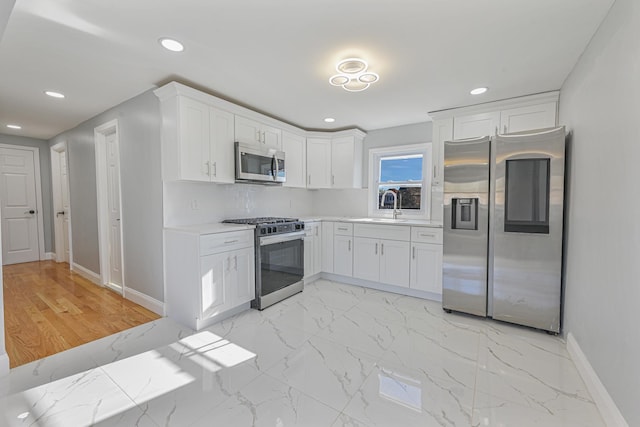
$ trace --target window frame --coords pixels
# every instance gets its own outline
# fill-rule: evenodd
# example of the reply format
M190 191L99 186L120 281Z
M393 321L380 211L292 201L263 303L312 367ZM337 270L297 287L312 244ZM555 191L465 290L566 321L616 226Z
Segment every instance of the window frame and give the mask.
M368 183L369 189L368 212L369 217L386 218L393 218L393 209L380 209L378 203L378 194L380 170L380 159L387 157L399 157L419 154L423 155L421 191L421 207L419 210L411 209L406 210L402 209L398 209L401 213L400 219L413 219L428 220L431 216L431 187L432 179L431 172L433 163L432 152L432 143L418 143L420 144L402 145L389 147L373 148L369 150L369 172Z

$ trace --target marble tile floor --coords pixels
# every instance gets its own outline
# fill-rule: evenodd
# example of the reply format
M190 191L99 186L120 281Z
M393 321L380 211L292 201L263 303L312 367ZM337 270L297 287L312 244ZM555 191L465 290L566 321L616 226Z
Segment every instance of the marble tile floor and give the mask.
M605 425L560 338L538 332L497 322L444 312L439 303L321 280L306 287L304 292L262 311L249 310L196 333L165 318L15 369L0 382L0 425L5 426L327 426L501 426L587 427Z

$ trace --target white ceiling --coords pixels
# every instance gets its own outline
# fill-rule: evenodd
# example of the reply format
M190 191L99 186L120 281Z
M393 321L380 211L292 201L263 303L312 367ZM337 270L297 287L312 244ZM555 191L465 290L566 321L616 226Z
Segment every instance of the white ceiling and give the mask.
M0 44L0 133L48 139L111 107L156 86L175 79L308 129L331 129L355 126L368 130L426 121L430 111L559 89L614 0L80 0L17 0ZM365 92L349 93L328 83L337 60L360 55L381 78ZM157 40L165 35L183 41L187 50L174 54L161 48ZM63 101L43 96L43 90L57 90L67 95ZM489 92L473 98L468 90L480 86L489 86ZM21 132L5 128L9 122L23 125ZM322 121L327 115L337 119L330 126Z

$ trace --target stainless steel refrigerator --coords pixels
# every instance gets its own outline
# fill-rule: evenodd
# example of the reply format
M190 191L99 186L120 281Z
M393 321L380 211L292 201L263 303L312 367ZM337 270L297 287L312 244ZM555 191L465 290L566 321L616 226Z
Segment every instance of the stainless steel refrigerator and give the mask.
M488 317L557 333L560 329L564 194L565 138L564 127L530 132L445 142L444 207L443 308L448 311L457 311Z

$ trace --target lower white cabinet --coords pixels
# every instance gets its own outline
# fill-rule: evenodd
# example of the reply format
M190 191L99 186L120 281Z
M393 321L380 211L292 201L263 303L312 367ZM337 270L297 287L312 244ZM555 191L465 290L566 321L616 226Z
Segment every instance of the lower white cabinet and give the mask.
M252 230L246 230L206 234L177 230L165 230L165 280L166 284L165 299L167 316L176 320L196 330L206 327L215 322L216 317L249 302L255 298L255 262Z
M410 288L422 291L430 292L436 294L442 294L442 245L421 243L412 243L411 254Z
M410 242L358 237L354 238L353 276L362 279L398 286L409 287L409 254Z
M328 273L334 273L334 222L327 222L323 221L321 228L321 248L322 252L321 261L321 271Z
M353 237L346 235L338 235L334 234L334 273L340 275L351 277L353 274Z
M320 273L322 266L322 247L321 222L305 222L304 253L304 277L307 278Z

